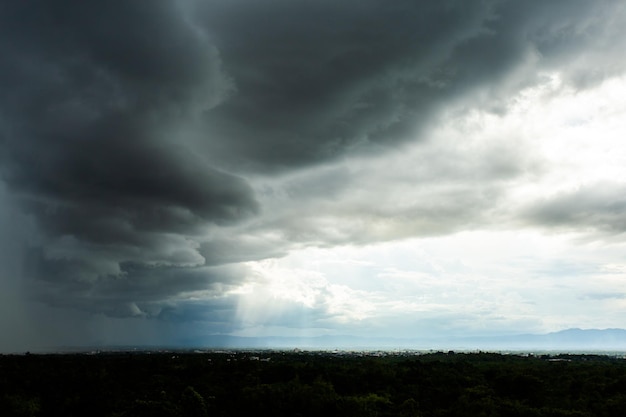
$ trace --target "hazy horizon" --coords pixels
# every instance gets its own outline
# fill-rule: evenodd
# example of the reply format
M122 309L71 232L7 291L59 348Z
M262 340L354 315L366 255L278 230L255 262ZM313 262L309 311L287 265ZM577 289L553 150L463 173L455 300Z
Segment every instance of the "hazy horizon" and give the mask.
M195 352L226 350L245 351L251 350L304 351L339 351L348 352L371 351L402 352L475 352L551 354L569 353L586 354L626 355L626 329L579 329L573 328L550 333L536 334L511 334L488 337L482 336L458 337L430 335L429 337L391 337L387 338L374 336L329 335L309 337L284 336L257 337L222 335L209 335L202 338L171 340L166 343L122 344L98 344L80 343L69 345L30 346L29 349L8 351L3 353L14 354L34 353L38 354L112 352L184 351Z
M626 56L626 6L620 0L500 0L398 1L293 1L114 0L103 2L30 0L6 3L0 9L0 322L0 352L30 350L37 346L116 345L166 345L218 335L255 338L337 336L393 338L503 338L513 334L543 334L571 328L626 329Z

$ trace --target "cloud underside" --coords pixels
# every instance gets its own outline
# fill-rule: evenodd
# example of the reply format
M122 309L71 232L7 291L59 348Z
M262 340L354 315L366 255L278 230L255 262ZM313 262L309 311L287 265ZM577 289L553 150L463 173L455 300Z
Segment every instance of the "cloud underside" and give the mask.
M532 227L543 229L591 231L597 235L615 236L625 231L623 185L618 183L556 192L512 208L510 188L540 179L551 163L527 147L528 137L510 130L484 132L480 124L489 119L505 120L519 108L520 96L538 86L548 85L547 74L558 74L561 85L548 93L557 96L565 89L586 92L623 73L624 11L619 1L539 1L353 2L248 1L210 2L159 0L146 4L119 0L87 5L80 1L39 1L3 5L0 20L0 174L7 191L0 198L23 209L20 221L33 223L25 252L26 292L44 303L118 317L132 316L224 322L235 310L237 289L259 279L246 263L284 256L294 249L373 243L413 237L437 236L481 228Z

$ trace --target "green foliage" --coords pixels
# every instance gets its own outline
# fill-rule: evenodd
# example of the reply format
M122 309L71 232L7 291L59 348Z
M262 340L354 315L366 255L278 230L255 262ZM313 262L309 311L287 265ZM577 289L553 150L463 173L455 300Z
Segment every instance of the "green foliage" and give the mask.
M0 401L0 415L6 416L33 417L39 415L41 407L40 400L36 398L18 395L5 395Z
M178 408L173 404L167 401L137 400L121 415L131 417L181 417L181 414Z
M135 416L186 417L270 415L274 417L288 416L361 417L494 417L498 416L579 417L610 417L622 415L626 409L626 362L622 359L599 356L525 357L482 353L470 354L439 353L435 354L375 357L341 356L328 353L300 353L268 352L256 353L252 361L248 352L195 354L129 354L0 356L0 415L4 417L21 416L53 416L128 417ZM268 357L271 361L260 361L256 356Z
M187 386L182 394L182 398L181 402L183 414L186 417L207 417L208 414L206 405L203 397L191 386Z

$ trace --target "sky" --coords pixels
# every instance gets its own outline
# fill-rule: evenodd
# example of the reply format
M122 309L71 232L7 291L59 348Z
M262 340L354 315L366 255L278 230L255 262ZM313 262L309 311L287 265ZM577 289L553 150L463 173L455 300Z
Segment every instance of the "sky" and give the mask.
M0 17L0 351L83 345L173 345L198 342L212 335L309 337L327 335L410 338L490 336L551 332L569 328L626 328L626 4L619 0L458 0L432 1L176 0L87 2L80 0L2 1Z

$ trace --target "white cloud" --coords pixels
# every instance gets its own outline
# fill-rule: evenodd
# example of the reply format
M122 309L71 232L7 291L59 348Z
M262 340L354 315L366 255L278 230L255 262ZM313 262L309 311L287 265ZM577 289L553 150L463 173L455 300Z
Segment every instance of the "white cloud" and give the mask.
M355 157L289 173L253 180L265 212L252 225L253 232L273 236L273 241L290 249L287 257L247 263L255 272L254 279L240 288L238 313L241 329L237 334L264 334L301 326L316 334L345 332L410 336L412 332L451 332L457 334L494 334L500 332L540 332L572 327L623 327L622 316L626 302L621 261L624 244L607 238L583 239L589 229L574 228L557 234L541 222L529 222L524 211L565 191L604 181L619 183L626 175L626 149L621 140L626 132L626 78L612 78L581 92L568 85L557 71L538 77L539 82L511 97L503 114L468 108L468 100L449 108L444 123L431 131L427 140L375 157ZM609 188L597 198L613 199Z
M585 296L596 292L626 294L623 272L610 264L625 246L579 245L568 236L550 235L527 231L501 231L497 232L468 232L443 237L415 239L364 246L348 246L329 249L304 249L292 252L289 256L269 262L254 263L254 267L261 271L265 282L258 281L255 288L247 294L240 307L256 325L266 322L270 314L275 326L291 321L294 310L284 307L297 305L314 316L318 328L327 328L326 332L338 331L348 324L364 334L375 332L409 336L426 330L462 334L490 334L500 332L535 332L550 331L572 326L603 327L620 327L624 301L620 298L597 300Z

